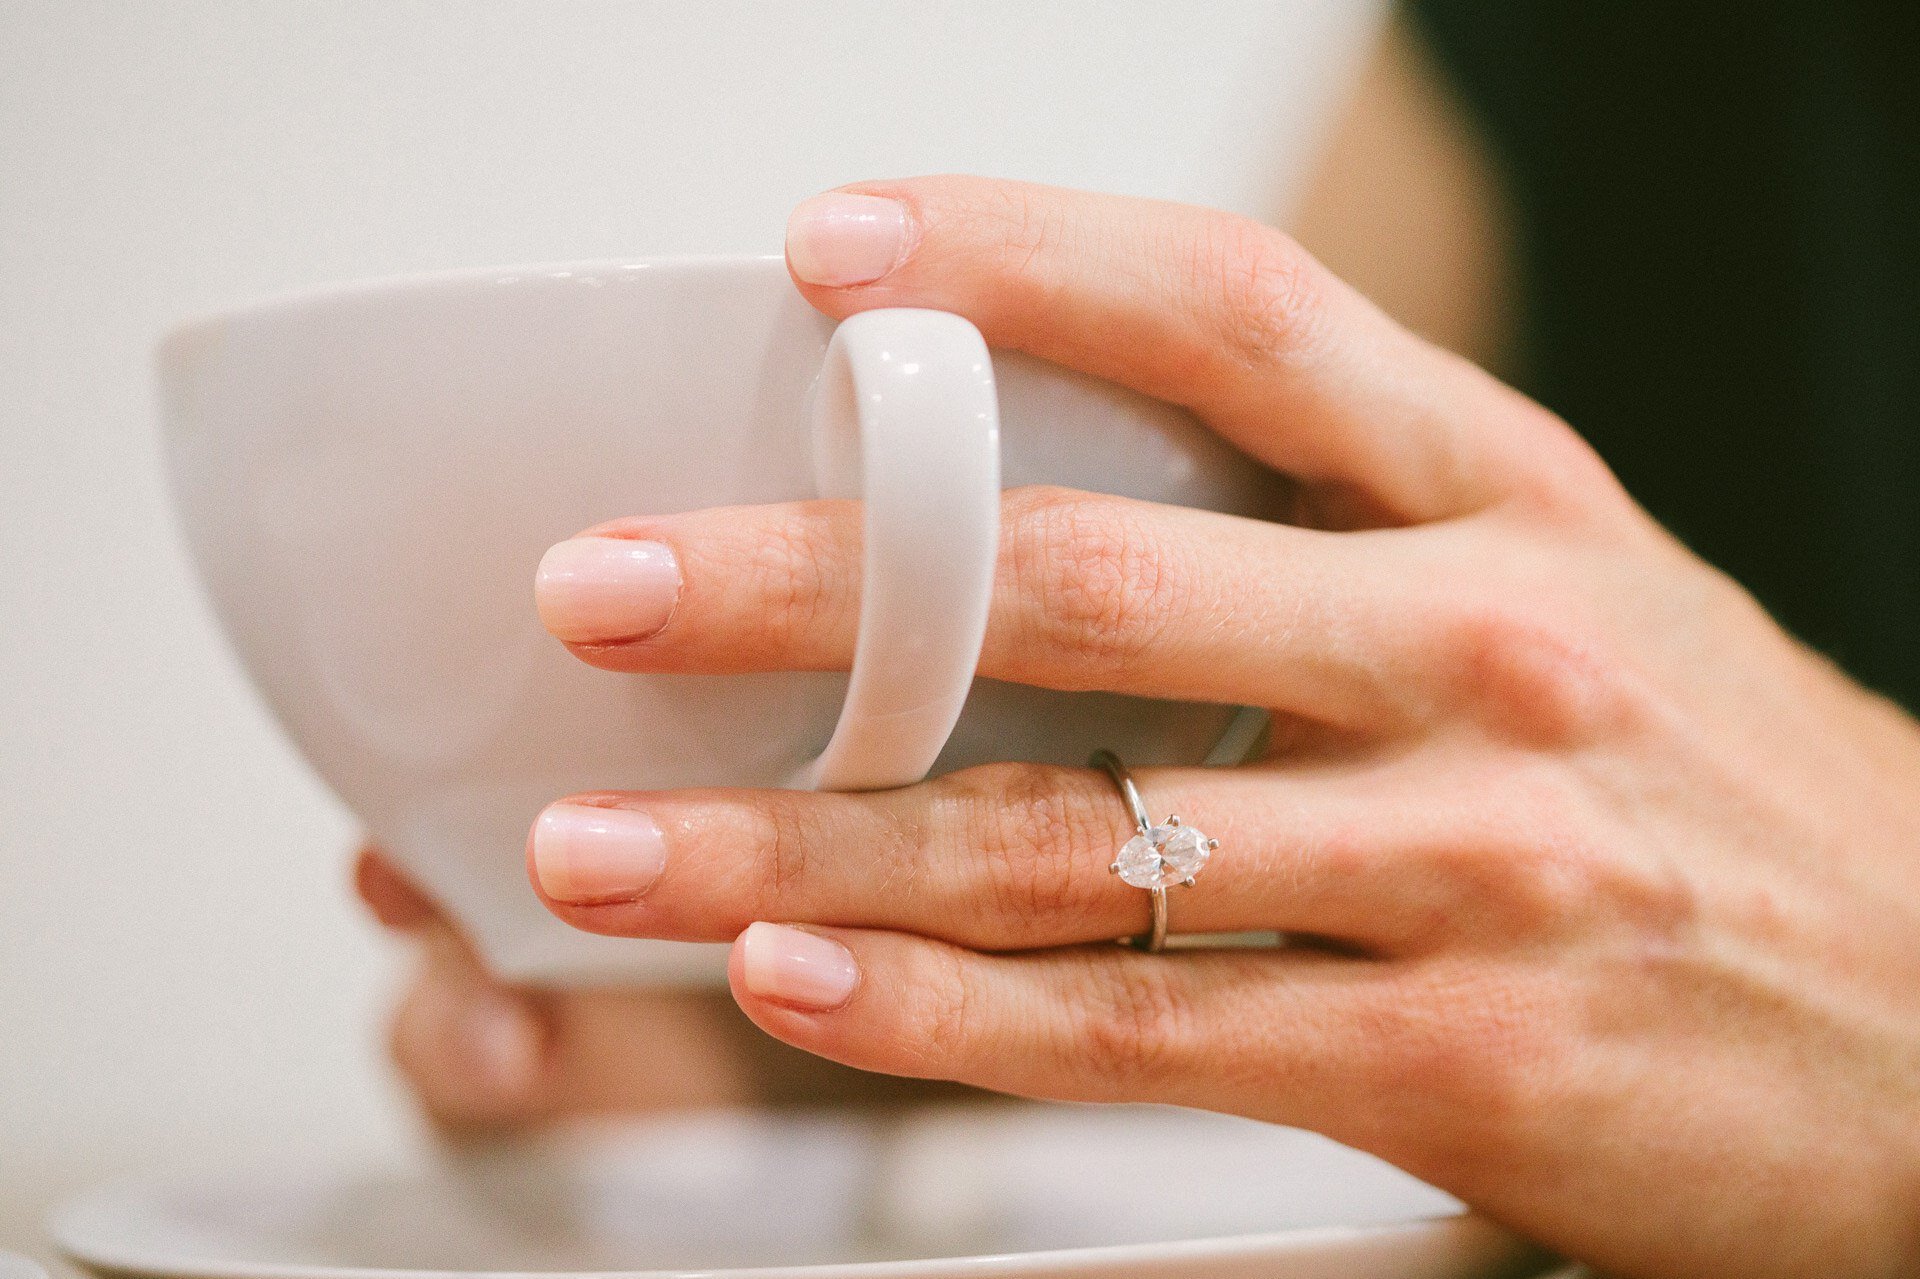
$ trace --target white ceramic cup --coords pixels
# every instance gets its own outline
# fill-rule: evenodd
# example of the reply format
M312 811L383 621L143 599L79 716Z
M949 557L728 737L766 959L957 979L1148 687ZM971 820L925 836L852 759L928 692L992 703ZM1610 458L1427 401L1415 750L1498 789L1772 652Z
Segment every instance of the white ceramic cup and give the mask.
M464 923L496 969L515 979L570 983L668 979L713 969L707 949L589 937L551 920L525 883L524 833L543 804L574 791L720 785L874 788L996 758L1078 763L1104 745L1136 764L1202 761L1229 727L1234 708L1038 690L973 679L993 575L1000 487L1045 482L1252 515L1274 508L1274 479L1175 408L1026 357L988 351L959 317L916 309L869 312L836 327L797 296L778 257L610 262L482 271L352 285L252 305L177 327L159 349L169 466L186 531L222 622L281 723L373 836ZM617 675L585 667L542 631L531 604L532 571L549 545L608 518L822 496L865 500L862 612L853 674Z

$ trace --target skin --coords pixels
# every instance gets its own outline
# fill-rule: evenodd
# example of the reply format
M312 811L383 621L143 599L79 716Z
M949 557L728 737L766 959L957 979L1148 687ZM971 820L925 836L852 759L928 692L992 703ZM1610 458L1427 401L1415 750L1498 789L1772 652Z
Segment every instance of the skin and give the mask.
M1476 135L1472 120L1419 40L1401 24L1389 24L1367 59L1308 176L1301 199L1278 221L1324 265L1402 325L1498 374L1510 366L1516 341L1511 214L1497 167Z
M1180 1103L1312 1128L1395 1162L1544 1244L1620 1276L1896 1276L1920 1265L1920 726L1784 634L1748 596L1652 523L1569 427L1474 366L1397 324L1283 234L1221 213L977 179L935 178L848 187L904 205L909 243L878 281L840 289L795 283L827 315L910 304L966 314L988 338L1185 405L1238 446L1298 482L1288 523L1267 523L1057 490L1010 491L983 674L1006 680L1261 705L1275 715L1268 753L1240 769L1139 771L1154 810L1178 812L1223 844L1196 887L1173 895L1177 931L1284 930L1295 946L1146 956L1110 943L1144 925L1144 895L1104 873L1129 825L1109 782L1089 771L1003 764L871 796L717 790L572 796L567 803L646 812L665 836L665 871L630 891L546 904L575 927L625 937L732 941L757 922L793 925L844 948L852 987L825 1003L755 980L749 942L735 942L733 998L765 1035L846 1067L1044 1098ZM585 662L623 672L846 668L857 614L857 519L844 503L807 503L618 522L591 534L665 541L685 579L666 626L642 638L591 633L560 609L556 632ZM513 1105L441 1112L456 1123L521 1122L567 1109L679 1103L621 1084L644 1003L534 1005ZM426 934L441 988L478 970L427 903L397 912L382 915ZM566 1016L603 1026L556 1047ZM362 877L370 900L387 892L376 859Z
M374 915L413 945L417 959L388 1032L394 1061L423 1110L444 1135L462 1141L537 1127L569 1116L731 1102L844 1101L912 1096L857 1072L829 1069L800 1052L783 1053L741 1016L726 993L679 989L573 992L520 990L495 980L438 906L370 848L358 860L354 883ZM1423 50L1404 28L1391 23L1364 66L1287 221L1300 243L1402 324L1486 367L1500 368L1512 339L1506 264L1507 218L1491 166Z
M884 1110L930 1101L982 1101L986 1097L970 1089L854 1070L785 1045L754 1028L725 990L699 988L540 990L513 987L493 976L447 914L375 849L367 847L355 859L355 889L378 920L411 943L417 960L389 1025L390 1055L426 1116L443 1139L456 1145L484 1144L570 1120L729 1105L808 1106L830 1103Z

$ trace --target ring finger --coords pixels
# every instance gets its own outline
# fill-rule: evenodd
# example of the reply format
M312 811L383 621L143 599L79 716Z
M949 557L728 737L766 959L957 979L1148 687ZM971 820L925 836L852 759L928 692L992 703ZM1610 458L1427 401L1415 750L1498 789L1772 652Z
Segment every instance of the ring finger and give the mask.
M978 949L1020 950L1109 940L1145 929L1150 896L1112 873L1109 867L1136 829L1111 780L1093 770L994 764L897 791L857 795L735 790L590 794L558 802L536 820L529 847L531 874L549 908L571 925L602 934L682 940L730 941L755 920L910 931ZM1180 813L1197 837L1218 840L1220 850L1187 886L1169 888L1175 932L1279 931L1335 938L1374 953L1409 953L1470 928L1500 902L1447 851L1460 806L1432 788L1416 789L1378 766L1321 767L1309 778L1279 768L1146 770L1139 777L1154 820Z

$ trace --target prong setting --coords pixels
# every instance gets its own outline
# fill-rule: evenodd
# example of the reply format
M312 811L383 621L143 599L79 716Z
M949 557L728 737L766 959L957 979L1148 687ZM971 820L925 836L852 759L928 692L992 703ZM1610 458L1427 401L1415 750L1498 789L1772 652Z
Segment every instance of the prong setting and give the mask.
M1175 884L1190 888L1220 843L1186 824L1178 814L1170 814L1162 824L1154 825L1135 782L1120 759L1111 750L1099 750L1090 757L1089 766L1104 770L1114 783L1126 805L1135 831L1124 843L1107 869L1128 885L1149 891L1152 903L1151 931L1123 941L1149 954L1163 950L1168 932L1167 889Z
M1121 849L1109 870L1134 887L1158 890L1177 885L1191 886L1219 844L1199 830L1188 825L1177 815L1171 815L1160 825L1143 825Z

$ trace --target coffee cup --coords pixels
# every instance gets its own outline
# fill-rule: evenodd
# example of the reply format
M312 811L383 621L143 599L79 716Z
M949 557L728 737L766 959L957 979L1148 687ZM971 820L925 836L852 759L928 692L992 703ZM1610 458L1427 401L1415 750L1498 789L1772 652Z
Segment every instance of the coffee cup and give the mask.
M167 462L183 526L218 616L266 701L307 758L383 847L467 928L494 969L514 980L567 984L671 980L714 971L711 948L588 937L551 919L525 883L524 834L543 804L576 791L719 785L874 789L997 758L1079 764L1103 746L1137 764L1198 763L1220 748L1236 708L1019 687L974 677L994 571L1000 489L1041 482L1257 516L1275 509L1276 480L1178 409L1021 354L991 352L962 318L913 308L862 313L837 326L797 296L778 257L638 260L475 271L354 284L261 302L179 325L158 352ZM530 599L533 570L549 545L607 518L826 496L863 499L862 608L853 670L718 676L608 673L582 665L541 630Z

